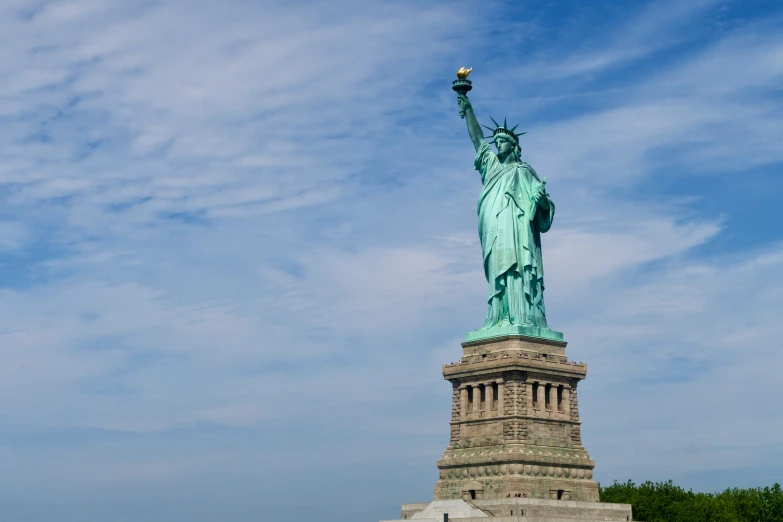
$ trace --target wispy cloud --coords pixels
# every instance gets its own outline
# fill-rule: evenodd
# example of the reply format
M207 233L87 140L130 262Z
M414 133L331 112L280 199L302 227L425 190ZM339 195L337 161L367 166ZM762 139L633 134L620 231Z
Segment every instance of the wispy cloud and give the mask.
M551 80L562 80L577 77L586 78L649 56L657 52L684 43L697 35L684 29L693 27L695 22L710 9L721 3L717 0L699 0L691 2L679 2L668 0L663 0L644 5L640 5L638 11L613 30L589 43L587 49L579 46L563 60L556 60L540 64L535 70L536 74Z

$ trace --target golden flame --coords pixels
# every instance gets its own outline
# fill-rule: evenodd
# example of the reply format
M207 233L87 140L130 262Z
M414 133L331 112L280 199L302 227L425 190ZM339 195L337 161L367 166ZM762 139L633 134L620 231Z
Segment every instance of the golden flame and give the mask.
M465 67L461 67L456 73L458 79L463 80L467 79L467 78L471 72L472 72L473 68L466 69Z

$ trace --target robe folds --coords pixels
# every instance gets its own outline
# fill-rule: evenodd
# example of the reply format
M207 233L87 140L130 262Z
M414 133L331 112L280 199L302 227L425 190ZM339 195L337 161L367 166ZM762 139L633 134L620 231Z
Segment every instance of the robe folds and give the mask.
M533 198L542 183L531 166L524 162L518 162L507 165L501 163L487 142L483 141L476 154L475 167L480 173L483 186L478 203L478 221L485 276L489 285L488 310L483 328L504 325L523 325L547 327L543 296L544 284L540 234L550 230L556 208L548 196L549 208L545 209L538 205Z

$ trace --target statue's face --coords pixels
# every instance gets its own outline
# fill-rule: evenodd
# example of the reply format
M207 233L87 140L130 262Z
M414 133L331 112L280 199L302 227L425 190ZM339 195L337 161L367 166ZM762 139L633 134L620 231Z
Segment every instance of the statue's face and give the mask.
M515 146L514 142L510 139L501 136L495 137L495 143L499 156L504 158L514 152Z

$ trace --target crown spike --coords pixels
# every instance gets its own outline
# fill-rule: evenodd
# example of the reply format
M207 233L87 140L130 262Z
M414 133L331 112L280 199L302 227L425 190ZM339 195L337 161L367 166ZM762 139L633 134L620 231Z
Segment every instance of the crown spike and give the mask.
M491 136L486 136L483 138L490 140L495 140L499 134L512 139L519 145L519 137L527 133L526 132L516 133L515 130L519 125L518 124L509 129L507 119L505 116L502 127L493 117L489 116L492 121L495 125L495 128L484 125L481 126L493 132Z

